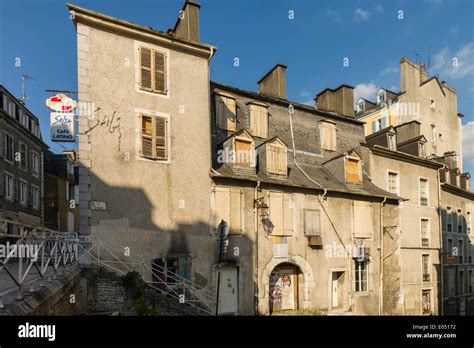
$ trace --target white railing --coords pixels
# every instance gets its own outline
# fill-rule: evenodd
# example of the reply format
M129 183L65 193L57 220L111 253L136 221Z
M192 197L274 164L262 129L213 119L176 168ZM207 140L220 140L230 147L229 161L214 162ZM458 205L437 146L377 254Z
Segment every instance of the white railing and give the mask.
M65 272L69 272L70 268L77 265L77 245L78 237L77 233L70 233L53 231L46 228L22 224L14 221L0 219L0 241L3 246L2 250L4 254L0 255L0 308L4 308L4 298L13 292L17 292L16 299L19 300L23 298L23 291L26 286L30 286L30 292L34 291L35 285L39 282L40 287L45 286L46 276L50 282Z
M112 247L110 242L104 242L100 240L92 241L90 237L84 236L79 237L78 248L78 258L80 266L93 265L105 267L121 275L134 271L138 272L147 285L176 300L180 304L186 304L202 313L211 315L215 313L215 296L213 292L171 271L160 265L155 264L151 266L143 260L136 259L130 256L123 256L123 248L119 247Z

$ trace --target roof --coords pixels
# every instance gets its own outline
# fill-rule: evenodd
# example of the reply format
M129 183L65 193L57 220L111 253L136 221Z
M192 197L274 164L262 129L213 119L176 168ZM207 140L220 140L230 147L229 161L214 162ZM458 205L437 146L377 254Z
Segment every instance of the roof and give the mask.
M365 123L352 117L342 115L335 112L328 111L314 108L314 106L310 106L303 104L272 96L267 95L263 95L253 91L245 90L213 81L211 81L211 89L213 85L220 89L224 89L231 92L249 97L250 98L254 98L258 100L281 105L286 106L293 105L295 109L297 109L317 115L337 120L344 121L360 125Z
M387 132L392 131L395 133L394 127L392 126L388 126L380 130L370 134L366 136L366 140L369 140L377 136Z
M76 12L75 21L78 18L77 13L83 14L92 18L98 19L95 25L105 25L105 23L111 23L130 30L134 30L140 33L147 34L151 34L156 37L160 37L167 40L169 44L180 44L202 50L210 51L211 57L217 48L207 44L190 41L174 36L174 32L165 32L148 27L143 26L127 21L115 18L101 13L78 6L70 3L66 3L66 6L71 10ZM191 2L189 3L196 5L195 3Z
M279 178L273 175L269 175L262 172L251 174L239 172L235 172L230 164L225 164L211 172L211 177L220 177L230 179L236 179L256 182L258 181L270 184L302 188L303 189L312 189L320 191L326 189L330 192L335 192L381 198L387 198L395 200L401 199L400 197L381 189L372 183L366 174L363 175L363 182L361 186L357 187L344 185L335 179L323 166L303 164L299 164L311 179L322 185L322 187L316 185L310 180L295 166L293 162L288 162L288 177Z
M420 141L427 142L426 137L425 139L424 135L418 135L418 136L411 138L403 142L397 143L397 147L412 143L418 141Z
M365 144L364 146L368 147L375 154L403 161L420 165L434 169L439 169L445 166L444 164L437 161L419 157L401 151L395 150L390 149L379 145L375 145Z

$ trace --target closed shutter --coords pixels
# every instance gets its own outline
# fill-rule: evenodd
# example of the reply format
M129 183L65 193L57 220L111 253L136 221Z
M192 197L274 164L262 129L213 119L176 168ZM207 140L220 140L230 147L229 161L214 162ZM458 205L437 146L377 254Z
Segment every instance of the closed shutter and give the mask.
M167 120L165 118L161 117L157 117L155 118L156 126L156 158L161 159L166 159L167 157L166 140L166 124Z
M250 124L251 134L255 136L258 136L259 121L257 113L257 110L254 105L251 105L250 108Z
M215 187L215 227L217 230L219 223L223 220L229 224L231 223L230 216L230 193L228 188Z
M282 235L283 231L283 193L271 192L269 194L269 211L270 219L274 226L272 231L272 235Z
M375 120L371 122L371 133L373 133L377 131L377 123Z
M152 136L153 138L152 131L152 118L149 116L142 115L141 117L142 129L141 139L142 143L141 150L141 155L145 157L151 157L153 156L152 151Z
M32 205L32 188L30 184L28 184L27 187L28 192L27 195L27 203L28 205Z
M167 89L166 83L165 60L165 55L164 53L155 51L154 54L154 87L155 91L161 93L166 94L166 87Z
M292 195L290 194L284 194L283 205L284 217L284 229L283 234L286 235L292 235L293 231L293 214L292 199Z
M287 149L283 147L276 147L277 151L278 165L278 174L285 175L287 174Z
M261 126L261 137L266 138L268 137L268 114L267 109L262 107L261 110L260 116Z
M5 131L1 131L3 132L0 132L1 139L0 140L0 156L3 156L1 157L6 158L6 151L7 147L6 142L6 136Z
M230 191L230 233L240 234L242 230L242 206L241 199L242 191L238 188L231 188Z
M235 131L236 129L236 107L235 100L231 98L225 98L226 107L227 127L226 129L230 131Z
M336 150L336 128L334 124L330 124L329 126L330 142L329 146L330 150Z
M152 53L151 49L146 48L142 47L140 50L140 80L141 88L147 90L152 90Z
M264 107L256 105L251 105L250 109L251 129L251 133L256 136L264 138L268 137L268 124L267 109Z
M248 166L251 164L252 158L251 160L252 155L251 152L252 152L252 148L251 144L253 144L249 141L239 140L235 139L235 163L241 165Z
M304 213L304 231L306 236L315 236L320 235L321 232L320 211L310 210L305 210Z
M351 183L360 183L360 177L359 160L348 158L347 159L345 163L346 178L346 182Z
M277 156L275 147L270 145L267 145L266 156L267 154L267 170L269 173L273 173L275 174L277 173L276 160Z
M353 223L354 229L354 238L371 238L373 233L372 212L372 207L371 203L361 202L354 202L354 219Z
M227 129L226 108L225 102L224 101L224 97L217 95L215 96L216 104L216 121L218 128L223 129Z

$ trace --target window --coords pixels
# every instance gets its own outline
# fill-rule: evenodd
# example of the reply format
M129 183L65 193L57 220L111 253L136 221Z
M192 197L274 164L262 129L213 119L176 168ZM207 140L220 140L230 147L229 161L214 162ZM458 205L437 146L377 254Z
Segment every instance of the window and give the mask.
M25 181L21 180L19 180L19 200L20 204L25 205L27 204L27 184Z
M27 168L27 149L26 144L22 143L20 143L20 168L24 170L28 169Z
M466 221L467 227L467 234L471 234L472 219L471 212L469 211L467 211L467 217Z
M320 236L321 232L320 210L304 210L304 232L305 236Z
M388 148L395 151L396 149L396 135L394 134L388 134Z
M8 115L12 117L15 117L15 107L16 107L15 103L10 100L6 95L3 95L3 108Z
M374 133L383 129L387 127L387 117L385 116L383 117L382 117L372 121L372 133Z
M229 227L229 233L235 234L239 234L243 231L242 194L241 188L217 187L215 189L215 226L216 230L222 220L226 221Z
M263 138L267 138L268 134L268 120L267 107L263 106L251 104L250 107L250 117L251 135Z
M293 209L292 196L293 195L279 192L269 192L269 211L270 219L274 226L272 231L272 235L293 235Z
M469 278L468 279L469 293L472 293L473 292L473 288L474 278L473 279L474 274L473 274L472 270L469 270L468 274Z
M428 206L428 180L426 179L420 179L419 187L420 203L421 206Z
M353 205L354 213L354 219L353 223L354 229L353 228L354 234L354 238L372 238L373 234L373 219L372 205L370 202L354 201L354 207Z
M465 271L461 270L459 272L459 290L458 294L460 295L464 294L465 291L464 290L465 281L464 280L464 272Z
M11 174L4 172L3 177L3 191L5 198L9 200L13 200L14 196L14 183L13 185L14 180L13 176Z
M399 193L398 188L398 173L393 172L389 172L388 175L388 191L392 193L397 194Z
M365 110L365 104L364 100L360 100L357 104L357 112L361 112Z
M385 90L379 90L377 93L377 104L379 104L386 101L386 94Z
M431 125L431 140L433 145L436 145L436 137L437 133L436 130L436 125L432 124Z
M39 176L40 171L40 167L39 156L36 152L31 151L31 156L30 154L31 160L31 168L33 175L38 176Z
M271 144L267 144L266 150L267 162L267 169L268 173L280 175L287 175L287 147L277 143L273 143Z
M191 279L191 258L188 256L165 256L167 257L160 258L153 260L152 265L153 274L152 277L153 284L158 288L171 287L176 289L179 285L179 281L178 277L182 277L186 279Z
M254 165L254 152L253 145L251 141L246 139L235 139L234 145L235 145L235 154L234 162L236 165L248 167Z
M355 260L355 291L358 292L363 292L368 291L368 275L367 273L368 261L359 261Z
M430 267L431 269L430 260L430 256L428 255L422 255L422 267L423 281L430 281Z
M425 143L420 141L419 143L418 141L418 151L419 157L425 157L426 155L426 148Z
M216 102L216 117L217 127L229 131L236 131L236 103L234 98L232 97L219 94L215 94Z
M447 232L452 232L453 221L452 212L450 207L447 207L446 216L446 228Z
M335 151L336 149L336 126L335 124L328 121L321 121L320 127L321 141L321 145L322 149L331 151Z
M165 160L168 158L167 137L167 130L168 122L165 117L141 115L141 146L140 155L145 158L161 160Z
M464 262L463 256L464 252L463 245L463 240L459 239L461 240L458 240L458 262L459 264L463 264Z
M162 94L167 94L166 67L166 54L149 48L140 47L140 88L152 92Z
M448 269L448 274L447 272L448 278L447 276L448 293L448 297L454 297L455 295L456 284L455 281L455 270L453 269Z
M8 133L4 131L3 133L2 154L5 159L10 162L13 163L14 159L14 141L12 136Z
M422 290L422 314L432 314L431 303L431 290Z
M36 186L32 185L31 190L32 188L32 202L33 208L38 209L39 209L40 205L40 199L39 188Z
M358 184L362 181L361 176L360 159L356 158L347 157L345 161L345 174L346 182L349 183L353 183Z
M436 103L434 99L430 99L430 106L433 110L436 106Z
M455 256L453 250L453 239L448 239L447 247L447 251L445 252L447 252L449 256Z
M422 246L429 246L430 240L430 238L429 219L426 219L422 218L421 221L421 236Z
M459 233L463 233L463 222L462 211L463 210L459 209L456 211L458 212L457 217L457 232Z

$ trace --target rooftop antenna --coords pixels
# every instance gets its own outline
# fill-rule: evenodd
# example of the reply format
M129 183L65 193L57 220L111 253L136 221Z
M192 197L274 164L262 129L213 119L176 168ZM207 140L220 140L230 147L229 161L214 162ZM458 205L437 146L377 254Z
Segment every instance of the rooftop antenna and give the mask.
M21 99L23 103L24 105L28 99L25 89L25 81L28 80L36 81L37 80L33 78L26 73L21 76L22 78L22 90L21 95L22 95Z
M428 71L427 69L428 76L428 78L430 73L430 69L431 53L431 46L429 46L428 59Z

